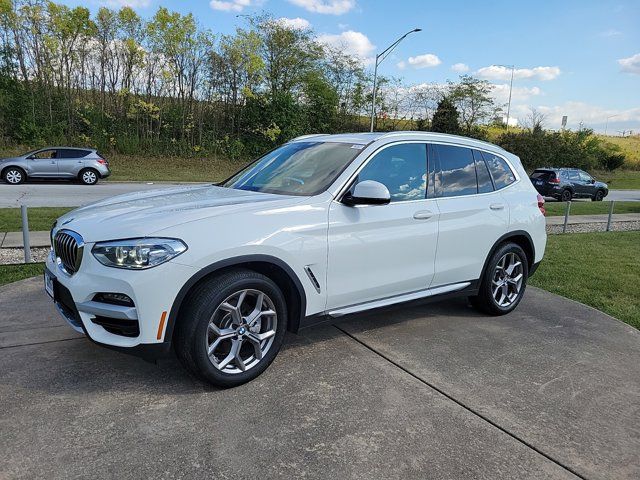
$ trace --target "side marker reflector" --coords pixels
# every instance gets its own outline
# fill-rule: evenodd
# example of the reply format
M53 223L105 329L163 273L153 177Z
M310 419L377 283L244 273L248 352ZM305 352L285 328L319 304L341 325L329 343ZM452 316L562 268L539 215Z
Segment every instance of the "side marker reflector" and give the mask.
M167 314L167 311L163 311L161 317L158 329L157 336L157 340L161 340L164 332L165 323Z

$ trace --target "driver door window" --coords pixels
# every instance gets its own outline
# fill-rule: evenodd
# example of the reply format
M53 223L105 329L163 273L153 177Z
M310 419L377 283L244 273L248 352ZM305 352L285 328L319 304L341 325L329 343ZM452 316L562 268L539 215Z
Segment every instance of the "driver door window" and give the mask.
M426 144L416 143L407 143L388 147L376 154L359 173L354 185L365 180L373 180L384 184L389 191L391 202L399 202L425 199L427 182L427 168Z
M56 159L57 157L57 151L55 150L45 150L36 153L32 155L32 158L37 160L52 159Z

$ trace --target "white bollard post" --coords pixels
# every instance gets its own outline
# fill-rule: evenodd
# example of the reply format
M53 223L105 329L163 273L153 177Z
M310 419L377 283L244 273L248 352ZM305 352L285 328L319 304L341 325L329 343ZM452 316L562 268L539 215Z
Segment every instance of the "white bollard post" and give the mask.
M611 202L610 200L610 205L608 217L607 226L606 230L607 232L611 230L612 216L614 208L614 203L616 202L612 200Z
M562 233L566 233L567 226L568 222L571 204L571 201L567 201L566 204L565 215L563 229Z
M24 263L31 263L31 255L30 246L29 229L28 222L27 205L21 205L21 209L22 229L23 237L24 259Z

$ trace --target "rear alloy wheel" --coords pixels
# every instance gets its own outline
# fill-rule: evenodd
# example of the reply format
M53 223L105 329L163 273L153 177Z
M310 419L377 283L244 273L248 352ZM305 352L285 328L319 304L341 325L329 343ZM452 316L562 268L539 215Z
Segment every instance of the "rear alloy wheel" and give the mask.
M473 306L485 313L496 315L501 315L511 312L521 300L525 290L528 277L528 266L526 254L519 245L512 243L505 243L493 254L488 263L481 282L478 295L470 299Z
M93 185L97 183L99 178L99 174L95 170L91 169L85 169L80 172L79 178L81 182L86 185Z
M6 182L13 185L21 184L26 180L26 176L23 170L19 168L9 167L4 173L3 177Z
M604 197L604 193L602 190L598 190L592 198L592 201L602 201Z
M195 375L208 382L221 387L233 387L251 380L261 374L276 356L283 342L287 323L286 305L284 297L277 285L268 277L249 270L238 270L209 278L195 289L184 302L186 306L177 319L175 343L177 353L183 364Z
M566 202L571 201L573 195L571 191L567 189L566 189L562 191L561 197L561 201Z

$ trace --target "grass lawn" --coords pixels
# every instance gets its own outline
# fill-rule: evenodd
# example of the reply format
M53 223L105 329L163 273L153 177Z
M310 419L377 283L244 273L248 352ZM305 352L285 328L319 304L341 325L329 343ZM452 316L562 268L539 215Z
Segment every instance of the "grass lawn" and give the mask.
M624 137L616 136L606 136L602 135L601 137L607 142L617 145L621 148L621 152L626 156L626 165L632 168L639 169L640 167L640 135L636 135Z
M0 265L0 286L13 282L31 277L42 275L44 270L44 263L31 263L33 264L19 265Z
M595 171L589 172L598 180L607 183L610 189L635 190L640 190L640 170L633 170L619 169L621 170L609 171ZM640 168L640 160L638 164Z
M35 231L50 230L53 223L57 218L74 208L56 207L34 207L28 209L29 231ZM21 231L21 216L19 208L0 208L0 232Z
M530 284L594 307L640 329L640 232L611 232L576 234L549 235L544 259L536 273L530 280Z
M571 205L570 215L608 214L610 206L610 202L574 201ZM640 213L640 202L627 201L629 202L615 202L614 209L614 214L623 213ZM566 202L554 202L550 201L544 204L547 212L547 216L564 216L566 206Z

